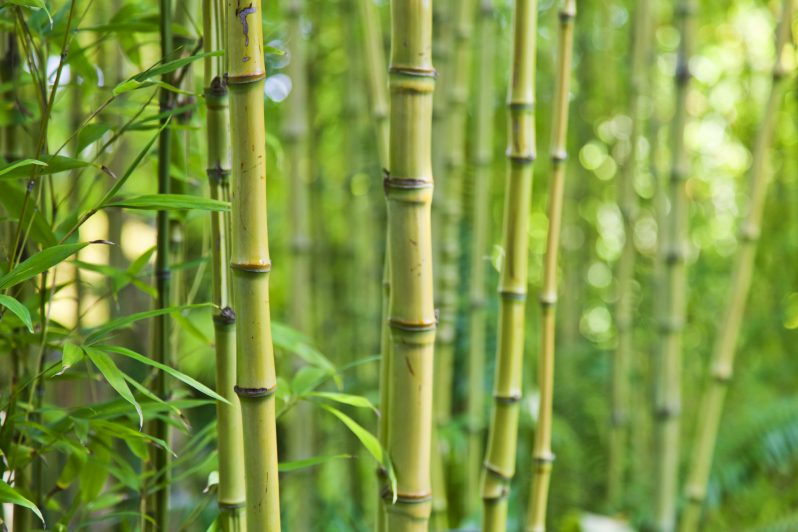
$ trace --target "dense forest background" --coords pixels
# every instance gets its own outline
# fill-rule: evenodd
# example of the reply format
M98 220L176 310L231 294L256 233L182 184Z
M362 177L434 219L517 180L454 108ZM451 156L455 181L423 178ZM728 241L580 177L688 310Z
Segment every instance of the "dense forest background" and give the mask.
M146 525L143 502L165 485L170 493L169 530L205 530L216 526L218 474L214 307L212 247L219 245L210 218L227 207L209 196L205 62L209 57L200 1L174 2L172 57L161 58L159 4L152 0L8 0L0 4L0 226L0 453L2 520L17 530L39 529L42 515L49 530L135 530ZM279 1L263 6L265 139L271 258L270 302L277 371L278 448L284 529L289 530L370 530L378 510L378 406L383 264L385 251L384 146L379 132L387 112L375 98L374 82L386 84L391 25L387 0ZM551 482L547 523L552 530L622 530L656 522L657 418L655 394L663 336L667 231L677 110L677 57L683 34L675 1L580 2L574 22L564 198L560 244ZM685 293L681 356L677 512L687 507L685 491L713 350L732 288L733 263L747 240L740 223L749 210L751 177L760 171L768 183L750 291L736 341L737 360L720 422L702 514L701 530L793 530L798 528L798 398L795 394L798 287L798 90L795 75L794 19L787 19L787 44L777 52L777 32L787 1L710 1L691 5L690 80L684 96ZM436 184L432 226L437 307L443 306L439 336L451 324L449 373L450 404L436 412L436 448L446 497L434 500L432 529L478 529L482 507L468 446L485 440L495 368L499 270L505 257L501 233L505 190L506 98L512 55L512 1L474 1L470 19L457 20L458 1L434 0L433 53L437 74L431 140ZM558 67L559 3L537 2L535 106L537 156L529 217L525 355L516 470L509 497L509 530L522 529L529 493L540 398L536 363L542 330L538 297L543 283L552 169L550 153ZM158 211L170 213L171 308L158 314L155 258ZM619 293L624 284L629 304L627 388L618 392ZM157 199L159 151L156 139L165 126L172 132L168 170L173 197ZM168 369L152 365L153 323L167 315L170 324ZM159 449L172 455L169 476L150 467ZM469 64L463 87L452 87L459 58ZM625 278L618 271L627 246L636 257ZM169 441L158 438L150 422L157 419L169 426ZM484 372L471 374L473 350L484 353ZM165 374L170 391L168 401L154 392ZM173 94L172 108L159 107L160 90ZM474 300L484 300L484 313L474 322ZM758 141L772 119L772 139ZM613 432L626 434L613 452ZM633 59L644 40L647 55ZM163 90L163 75L176 82Z

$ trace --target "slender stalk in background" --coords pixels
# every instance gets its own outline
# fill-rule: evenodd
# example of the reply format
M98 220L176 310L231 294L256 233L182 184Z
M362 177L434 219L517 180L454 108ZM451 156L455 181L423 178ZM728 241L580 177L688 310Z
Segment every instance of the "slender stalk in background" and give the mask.
M245 495L242 428L240 403L234 391L236 371L235 314L231 307L229 257L230 218L228 213L212 212L211 217L212 232L213 302L217 306L214 317L216 360L216 391L231 403L217 402L217 441L219 461L218 503L220 514L220 530L227 532L237 532L245 529L245 516L244 511ZM207 171L212 199L230 201L230 177L229 101L228 90L223 78L225 60L220 57L208 57L204 60L207 140ZM224 4L222 0L203 0L203 43L206 53L223 49L225 27L224 20Z
M228 3L227 20L227 77L230 94L232 165L232 245L231 260L233 299L237 317L236 339L237 347L237 383L235 390L241 400L244 441L244 460L246 471L246 501L247 529L252 532L271 532L280 530L280 515L275 403L276 377L271 330L269 299L269 274L271 266L268 248L264 103L265 64L263 50L262 13L260 0L238 0Z
M305 334L312 334L311 307L310 260L311 245L309 236L308 179L309 168L308 149L307 82L305 39L302 34L302 15L306 4L301 0L289 0L286 5L285 14L287 25L287 44L290 55L287 72L292 82L292 90L286 101L286 111L283 134L289 169L290 192L291 272L291 296L288 301L289 322L293 328ZM304 400L288 412L285 419L287 460L304 460L313 455L313 432L312 405ZM309 530L313 521L312 498L314 491L312 470L298 472L284 483L289 521L293 530ZM295 363L292 369L296 371L302 366Z
M433 359L436 322L433 295L431 228L431 206L433 191L431 156L431 121L435 74L431 58L432 24L431 2L415 0L397 0L391 3L392 38L390 76L390 169L384 184L388 208L388 252L391 258L390 275L391 295L389 320L392 341L389 391L387 449L396 474L396 492L386 494L386 528L389 532L427 530L431 507L430 464L432 417Z
M573 22L576 15L576 0L563 0L559 14L560 23L556 83L552 113L553 118L551 151L552 167L548 207L548 230L543 271L543 284L540 297L541 315L541 347L538 360L538 382L540 397L537 426L535 432L533 451L533 476L527 512L526 531L531 532L544 532L546 525L546 511L554 455L551 450L555 351L555 321L557 297L557 271L567 154L567 138L571 69L573 46Z
M451 419L457 314L460 308L460 235L465 174L465 150L467 119L467 101L469 89L471 53L471 38L476 0L460 0L454 4L452 12L454 20L454 44L449 73L449 83L446 88L448 131L447 144L435 149L446 151L446 174L445 189L438 199L441 206L441 221L438 284L440 321L436 339L436 359L434 397L435 421L435 431L440 431ZM447 446L435 436L437 447L432 456L433 464L433 526L437 529L448 529L448 503L445 490Z
M692 42L691 22L694 8L691 0L682 0L675 8L676 25L681 36L677 57L675 76L676 99L674 116L671 122L671 154L672 162L669 187L669 210L666 216L663 234L664 256L662 306L659 343L661 351L655 366L656 377L654 414L656 419L656 444L654 529L660 532L671 532L675 527L680 441L682 331L684 327L686 300L686 269L688 210L686 187L688 164L684 135L687 118L687 95L690 76L689 61Z
M746 302L752 281L758 241L769 179L768 157L779 109L783 98L784 82L788 73L783 58L784 49L789 40L793 9L793 0L783 0L782 5L781 21L777 32L772 85L755 143L751 170L748 211L742 221L739 232L739 246L735 258L728 300L714 345L709 378L703 393L699 414L688 479L685 489L687 502L680 524L682 532L693 532L698 530L702 507L706 496L711 464L726 393L733 373L736 346L745 311Z
M631 126L628 157L623 168L618 185L618 204L623 218L625 241L617 269L617 294L616 313L617 345L613 362L612 387L612 406L608 474L608 502L611 509L616 509L623 504L624 499L630 399L629 391L631 358L634 353L633 336L633 287L635 264L634 228L637 216L637 196L633 185L639 168L638 149L643 123L646 68L649 52L651 11L649 0L639 0L635 5L635 18L631 48L629 107Z
M465 511L467 516L474 508L479 495L479 483L484 449L483 444L485 427L484 410L484 381L486 350L486 257L491 252L488 248L491 222L490 211L493 151L493 136L495 84L492 73L495 60L495 11L493 0L480 0L475 39L476 51L474 70L477 74L474 99L476 104L472 129L473 145L470 164L473 174L473 190L471 210L472 236L470 262L469 315L468 392L467 400L468 424L468 457L466 463Z
M153 469L156 475L154 484L152 501L153 507L147 510L155 521L155 528L162 530L169 530L169 512L171 477L170 453L159 445L153 452ZM157 212L157 234L155 276L157 293L156 308L166 308L170 306L171 284L170 279L171 273L169 260L170 252L170 228L168 211L162 210ZM171 129L163 126L158 141L158 194L170 194L170 173ZM169 314L153 318L154 359L163 364L171 364L170 344L171 326ZM165 62L171 58L173 48L172 25L172 0L160 0L160 32L161 56ZM170 425L160 416L153 421L153 435L163 441L170 442ZM168 400L168 390L165 372L155 372L155 393L164 400ZM173 93L162 88L159 95L159 110L165 114L172 110L174 102ZM164 83L172 85L172 73L165 73L160 77ZM168 115L161 118L162 126L166 123Z
M522 386L522 371L524 344L525 308L528 272L528 224L532 190L535 143L534 105L537 10L536 0L518 0L513 8L512 59L508 98L507 165L503 218L502 243L505 255L500 275L499 288L500 301L494 389L494 404L491 414L482 481L483 514L482 529L487 532L497 532L506 530L510 486L515 470L518 424Z

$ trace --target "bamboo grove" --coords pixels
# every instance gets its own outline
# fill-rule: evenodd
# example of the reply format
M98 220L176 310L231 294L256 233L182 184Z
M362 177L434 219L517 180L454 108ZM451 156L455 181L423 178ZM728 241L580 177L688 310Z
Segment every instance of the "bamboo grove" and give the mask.
M798 404L792 348L798 328L798 157L798 90L794 0L693 1L297 0L12 0L0 4L0 525L5 530L440 531L798 530Z

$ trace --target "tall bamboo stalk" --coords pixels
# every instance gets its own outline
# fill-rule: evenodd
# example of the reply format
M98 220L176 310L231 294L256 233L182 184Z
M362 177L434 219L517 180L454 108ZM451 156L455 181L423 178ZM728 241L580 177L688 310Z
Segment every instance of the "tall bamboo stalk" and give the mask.
M391 5L392 36L390 78L390 170L384 182L387 202L391 292L389 320L391 331L390 384L389 389L387 449L396 474L396 492L386 494L386 528L389 532L427 530L431 507L430 464L432 417L433 358L436 322L433 295L431 228L431 205L433 190L431 159L431 131L432 103L435 79L431 53L432 29L431 2L424 0L395 0Z
M474 97L476 104L472 129L473 141L470 164L473 175L473 192L471 210L472 239L470 260L469 321L470 341L468 359L468 456L466 466L465 510L468 514L478 500L483 451L485 420L484 377L486 353L486 257L489 253L488 242L490 231L490 211L492 180L494 99L495 89L492 73L495 60L495 11L493 0L480 0L476 29L475 44L477 51L474 68L478 78Z
M504 531L506 527L510 484L515 471L518 424L521 397L525 315L528 269L528 224L533 178L532 166L535 158L534 98L537 15L537 2L533 0L518 0L513 8L512 62L508 97L507 162L502 238L505 255L500 275L499 288L500 301L496 361L496 371L493 390L494 404L491 414L482 481L483 519L483 530L490 532Z
M307 311L311 306L310 271L311 247L309 235L308 180L309 170L307 100L307 73L305 43L301 27L305 3L301 0L291 0L286 4L287 40L290 57L287 70L292 82L292 90L286 101L286 117L283 135L289 167L290 195L291 269L291 295L288 306L290 324L299 331L308 334L312 332L311 314ZM294 475L285 485L288 517L292 530L309 530L312 522L312 506L313 482L312 471L303 471ZM286 433L286 450L289 460L305 459L313 454L312 412L310 403L301 402L289 412L285 419ZM295 365L294 370L300 369Z
M237 354L237 383L235 390L241 401L244 441L247 529L252 532L271 532L280 530L280 515L275 403L276 379L270 321L269 296L269 275L271 265L268 248L264 103L263 89L265 77L261 1L257 0L237 0L228 2L227 21L227 79L230 92L231 139L232 153L232 246L231 261L233 298L238 324L236 330Z
M634 28L631 45L630 86L629 98L631 125L628 157L624 165L618 187L618 202L623 219L625 240L621 256L617 268L617 295L616 314L617 344L613 364L612 387L612 414L611 421L607 495L610 508L617 508L623 503L628 434L630 397L629 393L630 379L630 360L634 353L633 338L633 288L635 261L634 227L637 217L637 198L634 188L634 181L639 169L638 147L642 129L646 66L649 51L651 14L649 0L641 0L636 3Z
M537 427L535 433L533 452L533 476L528 507L526 527L527 532L544 532L546 525L546 514L551 473L554 457L551 449L555 350L555 315L557 299L557 271L567 154L567 138L571 69L573 45L573 23L576 12L576 0L563 0L559 14L560 23L556 85L554 97L551 152L552 166L548 208L548 230L543 270L543 284L540 297L541 315L541 347L538 360L538 382L540 393Z
M771 89L755 141L749 186L749 201L748 210L740 225L739 234L739 246L735 258L728 299L714 345L709 378L702 397L687 484L685 488L687 503L679 526L683 532L698 531L701 512L706 495L713 454L727 390L733 374L736 347L753 276L757 245L770 176L767 162L778 113L783 98L784 82L788 74L788 68L783 59L783 53L790 37L793 9L793 0L783 0L780 24L776 36L775 60L772 73L773 79Z
M675 8L676 24L681 37L677 57L675 76L676 97L674 117L671 122L671 150L672 164L670 173L669 192L670 209L666 214L664 236L663 301L659 337L660 352L655 368L656 382L655 387L656 447L654 528L661 532L671 532L675 527L680 441L681 378L682 335L686 305L686 268L688 209L686 186L688 174L688 159L684 141L684 133L687 120L686 102L690 75L688 64L692 45L691 21L694 7L692 0L682 0Z
M236 372L235 314L232 308L229 264L230 214L215 212L211 214L212 233L213 299L217 309L214 315L214 324L216 356L216 390L231 404L217 403L217 441L219 461L219 478L218 499L221 531L230 532L244 531L246 524L244 511L245 495L241 409L238 397L234 391ZM229 97L224 77L224 58L208 57L204 61L208 163L207 171L212 199L230 201L230 137ZM225 32L224 5L223 0L203 0L203 40L205 51L210 52L223 49Z
M162 210L157 213L157 233L155 274L157 294L156 308L168 308L171 303L171 274L169 258L170 250L170 228L168 211ZM156 474L152 497L153 508L149 509L158 529L169 530L169 512L171 477L170 453L165 449L158 446L153 452L153 469ZM158 142L158 194L170 194L170 176L171 128L162 127ZM154 318L154 357L157 362L164 364L171 364L170 342L171 330L171 318L167 315L161 315ZM160 33L161 55L164 60L171 58L173 47L172 24L172 0L160 0ZM169 443L170 427L163 418L156 418L153 423L154 436ZM155 372L155 393L164 400L168 400L168 390L164 372ZM172 109L174 101L172 92L161 88L159 96L160 111L164 114ZM161 76L162 82L172 85L172 73L166 73ZM165 116L160 120L163 127L169 117Z

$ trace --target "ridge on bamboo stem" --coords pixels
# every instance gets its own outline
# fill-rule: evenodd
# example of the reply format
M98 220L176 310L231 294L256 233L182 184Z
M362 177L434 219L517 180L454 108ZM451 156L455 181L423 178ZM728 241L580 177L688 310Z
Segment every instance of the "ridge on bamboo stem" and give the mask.
M213 302L217 306L213 317L216 358L216 389L230 404L217 402L217 435L219 483L217 499L220 513L219 522L221 530L228 532L239 532L246 528L244 509L245 497L243 447L240 404L234 389L236 374L235 314L232 308L229 262L230 218L229 213L213 212L211 217L212 248ZM207 170L211 199L230 201L230 184L229 93L223 78L224 58L208 56L204 61L206 116ZM203 0L203 42L206 53L220 50L224 45L224 0Z
M775 59L772 74L772 85L755 143L749 188L748 212L740 223L739 234L739 247L734 260L731 288L715 342L711 361L710 376L702 393L697 428L685 492L687 502L680 523L680 531L693 532L699 529L701 512L706 496L712 460L726 395L733 373L737 343L745 312L746 301L752 284L757 245L767 192L768 183L767 160L784 91L785 80L788 74L784 59L784 49L789 40L794 6L792 0L783 0L780 23L776 35Z
M684 327L686 300L686 266L688 218L688 201L686 189L688 174L688 160L684 138L687 115L687 94L690 77L689 62L693 38L691 25L694 5L692 0L682 0L675 10L676 24L681 38L677 54L674 83L676 95L675 112L671 128L671 153L672 161L669 184L669 198L670 208L665 221L663 283L661 320L659 328L660 350L655 366L656 376L654 406L656 429L655 442L657 462L655 466L654 529L660 532L671 532L675 529L680 451L681 370L682 344L682 332Z
M507 527L508 501L510 486L515 470L518 425L522 387L522 376L526 295L528 280L528 231L535 152L534 106L537 5L536 0L517 0L513 10L512 64L507 102L508 123L507 136L507 168L504 201L502 239L505 257L500 273L499 288L500 300L493 401L481 486L483 505L482 529L488 532L504 531Z
M271 532L280 530L280 516L275 401L276 381L269 306L269 274L271 270L268 241L266 189L266 165L263 85L266 76L264 59L261 4L259 0L228 1L227 20L227 80L230 93L230 109L232 160L231 257L233 300L237 319L236 335L237 353L237 383L235 390L240 399L243 423L247 529L252 532Z
M533 451L533 475L527 513L526 530L530 532L545 532L549 488L554 457L551 447L552 431L555 348L555 312L557 300L557 267L560 238L567 154L567 136L571 69L573 46L573 27L576 14L576 0L563 0L559 14L560 24L556 84L553 107L552 144L552 169L548 208L549 222L543 269L543 284L540 297L541 315L541 347L538 359L538 379L540 399Z
M436 322L433 299L431 228L431 205L433 190L431 155L431 116L435 76L431 54L432 24L431 3L414 0L397 0L391 3L392 32L390 78L390 169L384 182L388 211L388 241L391 291L389 319L391 343L387 421L387 450L396 474L396 491L385 490L386 530L396 532L427 530L431 507L430 462L432 427L432 389L434 345Z

